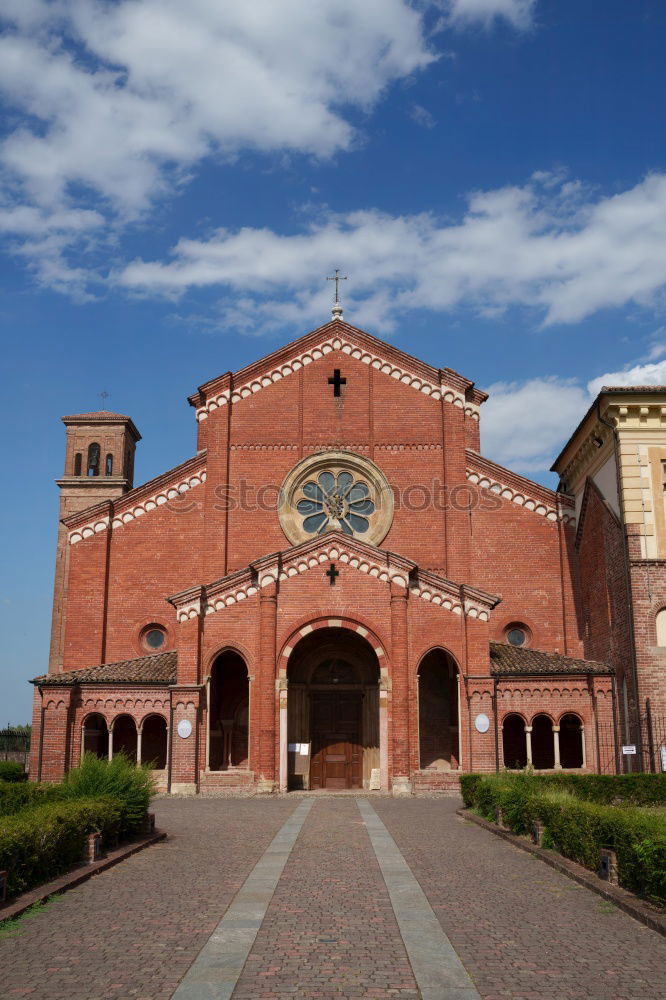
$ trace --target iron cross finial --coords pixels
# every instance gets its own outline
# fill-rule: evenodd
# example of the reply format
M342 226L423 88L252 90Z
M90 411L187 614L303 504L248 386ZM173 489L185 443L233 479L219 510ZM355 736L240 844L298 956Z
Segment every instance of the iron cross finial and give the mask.
M342 280L348 280L346 276L339 276L339 268L335 268L335 276L328 277L325 279L335 281L335 292L334 303L332 311L332 319L341 319L343 314L342 307L340 303L339 292L339 282Z
M106 399L109 398L109 393L105 390L99 394L101 399L102 399L103 405L105 405Z

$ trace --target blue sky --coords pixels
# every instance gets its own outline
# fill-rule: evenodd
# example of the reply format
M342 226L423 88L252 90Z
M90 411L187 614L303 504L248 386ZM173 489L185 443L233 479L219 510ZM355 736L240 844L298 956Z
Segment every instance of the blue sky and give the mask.
M58 499L54 479L62 473L64 438L61 414L100 408L105 389L109 408L132 415L143 436L136 463L139 483L193 454L196 424L184 397L205 379L251 361L327 320L332 286L323 279L337 266L343 269L345 318L437 366L451 366L493 393L481 416L484 453L550 486L550 462L602 383L666 383L666 173L664 127L666 7L661 0L421 0L253 0L247 4L171 0L4 0L0 44L0 91L4 100L0 146L4 441L6 470L1 603L0 724L28 720L31 690L24 680L46 670Z

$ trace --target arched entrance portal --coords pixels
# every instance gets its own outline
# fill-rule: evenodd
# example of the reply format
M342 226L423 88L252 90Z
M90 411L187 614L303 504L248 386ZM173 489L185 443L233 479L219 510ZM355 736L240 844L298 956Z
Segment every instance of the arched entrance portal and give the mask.
M291 655L288 666L288 751L287 772L289 788L340 790L370 788L373 772L379 773L379 667L375 651L363 637L348 630L327 628L314 631L300 641Z
M211 671L209 694L209 731L208 770L245 769L248 765L248 721L249 687L248 672L243 658L234 650L227 650L217 657Z
M433 649L425 655L418 670L419 709L419 738L420 768L441 771L459 768L460 754L459 748L458 691L458 670L453 658L444 649Z

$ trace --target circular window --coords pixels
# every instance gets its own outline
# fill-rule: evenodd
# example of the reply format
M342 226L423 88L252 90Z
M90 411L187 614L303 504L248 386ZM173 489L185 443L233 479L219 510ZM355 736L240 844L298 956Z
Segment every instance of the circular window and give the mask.
M506 633L506 638L509 644L516 646L522 646L526 644L527 640L527 633L525 629L519 626L511 626Z
M144 630L141 637L142 643L144 647L152 651L158 650L166 643L166 634L164 629L160 626L151 625Z
M369 459L347 452L327 452L304 459L287 475L280 492L278 512L283 530L293 545L331 531L338 531L378 545L388 532L393 518L393 495L387 480L379 468Z

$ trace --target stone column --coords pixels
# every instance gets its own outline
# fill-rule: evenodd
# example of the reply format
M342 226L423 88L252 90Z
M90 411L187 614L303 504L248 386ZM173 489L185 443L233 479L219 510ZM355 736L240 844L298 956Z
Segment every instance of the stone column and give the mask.
M379 691L379 739L380 761L380 783L382 791L389 791L388 740L388 687L382 686Z
M560 732L560 725L553 725L552 727L554 744L554 769L558 770L561 769L559 736Z
M531 766L533 762L532 755L532 744L531 742L532 726L525 726L526 742L527 764Z
M108 727L108 759L109 761L113 759L113 723L110 723Z
M279 788L280 792L286 792L288 789L288 689L286 679L280 679L278 688L279 708Z
M408 590L392 582L390 599L391 617L391 679L392 747L393 769L392 782L393 794L398 795L411 793L411 784L409 774L409 749L410 745L408 663Z
M137 728L137 765L140 765L142 762L142 728Z

